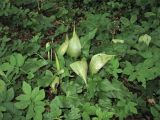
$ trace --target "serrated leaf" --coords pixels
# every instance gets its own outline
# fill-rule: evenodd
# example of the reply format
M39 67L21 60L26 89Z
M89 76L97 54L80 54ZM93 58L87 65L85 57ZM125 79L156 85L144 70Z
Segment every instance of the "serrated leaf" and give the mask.
M22 102L21 100L20 102L16 102L15 105L17 109L23 109L27 108L30 103L30 101L24 101Z
M30 85L24 81L22 87L23 92L26 94L31 95L31 92L32 90Z
M15 54L15 57L17 62L16 62L18 67L20 67L24 64L25 58L21 55L23 54Z
M15 66L17 64L16 59L14 55L11 55L10 57L10 61L9 61L12 66Z
M35 105L34 110L36 113L41 113L45 111L45 110L44 106L36 106Z
M35 87L37 88L34 88L31 94L31 99L34 99L36 95L37 96L39 92L39 87Z
M35 97L34 101L37 102L35 101L40 101L44 99L45 98L45 94L44 90L40 90L36 96Z
M7 94L6 101L11 101L14 97L14 89L13 88L9 88L11 89L7 90Z
M8 70L12 71L14 68L15 67L11 65L7 62L5 63L4 63L1 65L0 66L1 70L4 71L10 71ZM3 73L3 75L4 75L4 74Z
M133 25L137 20L137 15L132 15L130 21Z
M125 17L121 17L121 19L120 20L123 25L128 26L130 25L130 21L126 18Z
M33 104L30 104L27 112L26 117L27 120L33 118L35 113L34 111L34 107Z
M30 96L28 94L26 95L22 94L18 96L17 95L16 100L25 101L29 101L30 100Z
M6 85L4 81L0 80L0 93L4 92L6 88Z

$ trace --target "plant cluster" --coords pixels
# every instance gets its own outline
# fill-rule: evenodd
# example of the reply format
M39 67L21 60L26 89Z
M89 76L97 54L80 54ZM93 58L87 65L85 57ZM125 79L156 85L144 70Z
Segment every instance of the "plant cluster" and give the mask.
M117 119L121 120L136 119L150 119L159 120L160 118L160 36L160 3L156 0L107 0L109 1L101 0L33 0L2 0L0 3L0 120L91 120L113 120Z

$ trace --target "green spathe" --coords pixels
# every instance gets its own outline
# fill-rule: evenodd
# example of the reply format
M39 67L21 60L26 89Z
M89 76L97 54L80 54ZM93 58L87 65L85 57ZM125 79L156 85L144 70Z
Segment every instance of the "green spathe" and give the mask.
M57 94L57 86L59 85L60 81L59 77L56 76L54 80L51 84L50 86L52 90L53 93L56 94Z
M87 73L88 67L87 63L85 59L80 60L82 61L77 61L71 64L70 65L70 66L75 73L81 77L84 81L87 86Z
M94 55L91 59L89 66L90 72L91 74L95 74L112 58L113 57L115 56L113 55L109 55L101 53L98 54Z
M75 28L74 26L73 34L72 38L70 40L68 45L67 54L71 57L77 58L81 53L81 47L82 49L81 44L79 38L75 30Z
M150 36L147 34L143 35L139 37L139 42L143 42L144 43L148 46L149 46L151 40L151 36Z
M66 53L69 43L69 39L67 34L66 37L64 44L63 42L62 44L59 48L58 50L58 54L62 55L62 56Z

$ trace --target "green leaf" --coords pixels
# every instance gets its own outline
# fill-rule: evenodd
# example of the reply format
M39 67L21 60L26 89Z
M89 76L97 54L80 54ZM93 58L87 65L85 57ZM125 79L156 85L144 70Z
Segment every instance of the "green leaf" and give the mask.
M145 17L150 18L148 17L156 16L156 14L152 12L147 12L143 15L145 15Z
M130 25L130 21L126 18L125 17L121 17L121 19L120 20L123 25L128 26Z
M51 114L53 120L53 118L57 118L62 114L62 110L59 108L59 104L57 104L62 102L60 100L58 95L57 97L54 97L56 98L52 100L50 104L51 111L50 116Z
M36 95L37 96L39 92L39 87L35 87L37 88L34 88L31 94L31 99L34 99Z
M17 98L16 96L16 100L25 101L29 101L30 100L30 96L28 94L26 95L23 94L19 95Z
M80 112L79 108L73 108L75 107L71 108L71 112L68 113L67 118L71 120L73 120L80 119L81 115L80 117Z
M21 55L23 54L15 54L15 57L17 62L17 66L20 67L24 64L25 58Z
M0 69L0 75L3 77L7 78L7 77L4 72Z
M0 112L2 112L6 111L6 108L2 106L0 106Z
M0 94L4 92L6 88L6 85L4 81L0 80Z
M132 15L130 20L131 24L134 24L137 20L137 15Z
M36 113L35 112L34 120L42 120L43 116L42 117L42 113L38 113L40 112Z
M40 101L44 99L45 98L45 94L44 90L40 90L37 95L37 97L36 95L34 101L37 102L35 101Z
M24 81L22 87L23 92L26 94L31 95L31 92L32 90L30 85Z
M16 59L14 55L11 55L10 58L10 63L13 67L14 66L17 64Z
M27 112L26 117L27 120L33 118L35 113L34 111L34 107L33 104L30 104Z
M7 96L6 101L11 101L14 97L14 89L13 88L9 88L11 89L7 90Z
M12 71L14 68L14 66L10 65L7 61L5 64L4 62L1 66L0 64L0 67L2 71ZM3 73L3 75L4 75L4 74Z
M19 101L21 102L16 102L15 105L17 109L23 109L27 108L30 103L30 101Z
M91 44L91 40L95 37L97 30L97 28L91 31L87 34L84 36L80 38L83 50L82 52L83 52L85 56L88 56L89 54L89 52Z
M44 106L35 106L34 109L36 113L43 113L45 110Z

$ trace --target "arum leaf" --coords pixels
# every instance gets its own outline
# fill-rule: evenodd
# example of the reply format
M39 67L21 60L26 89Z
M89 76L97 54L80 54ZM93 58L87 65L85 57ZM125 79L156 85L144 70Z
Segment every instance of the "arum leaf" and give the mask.
M77 58L81 53L81 47L82 49L81 44L79 38L75 30L75 26L74 28L73 35L69 42L68 49L67 50L67 54L72 57Z
M68 47L69 41L68 35L66 35L66 37L65 41L60 47L58 50L58 54L62 55L63 56L66 52Z
M88 67L87 63L85 59L80 60L82 61L77 61L71 64L70 65L70 66L75 73L81 77L84 81L87 86L87 71Z
M91 59L89 67L91 74L96 74L109 60L115 55L109 55L101 53L94 55Z

